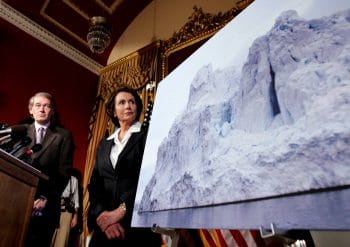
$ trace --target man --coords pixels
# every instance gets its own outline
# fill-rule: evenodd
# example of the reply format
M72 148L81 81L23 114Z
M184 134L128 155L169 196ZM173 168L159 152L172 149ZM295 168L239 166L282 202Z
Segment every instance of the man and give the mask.
M69 246L69 241L71 237L70 231L77 227L78 223L81 219L79 214L80 202L80 176L81 178L80 171L74 169L69 170L70 178L68 183L63 192L61 198L61 211L59 228L56 229L55 234L53 238L53 247L64 247Z
M40 181L39 184L33 207L33 215L29 226L26 246L50 246L53 233L59 222L60 210L60 197L68 181L69 177L67 171L72 165L74 147L71 134L68 130L58 126L55 120L56 110L56 106L54 98L48 93L44 92L38 92L29 100L29 111L35 122L27 126L27 134L32 141L29 147L39 143L42 147L39 151L29 156L24 160L48 176L50 180L44 181ZM23 148L18 154L24 153L27 148Z

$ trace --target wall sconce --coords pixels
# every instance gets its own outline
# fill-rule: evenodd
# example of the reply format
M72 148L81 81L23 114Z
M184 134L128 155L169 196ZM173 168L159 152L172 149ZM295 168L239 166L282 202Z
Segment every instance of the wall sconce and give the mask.
M106 48L110 44L111 38L111 30L110 26L107 22L107 18L100 16L95 16L90 19L90 21L89 30L87 35L87 39L90 50L94 53L98 53L99 54L103 53Z

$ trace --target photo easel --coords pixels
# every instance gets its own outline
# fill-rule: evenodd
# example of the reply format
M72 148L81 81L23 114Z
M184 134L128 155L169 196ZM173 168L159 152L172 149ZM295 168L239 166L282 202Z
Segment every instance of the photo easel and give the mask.
M267 245L278 246L303 247L307 247L306 242L305 240L294 239L290 239L292 238L286 236L286 231L281 231L283 230L278 229L274 223L270 223L271 229L264 229L261 225L260 230L260 234L262 238L263 238Z
M179 242L180 236L178 232L174 229L170 228L162 228L155 224L154 223L151 229L153 232L169 236L171 239L171 247L177 247Z

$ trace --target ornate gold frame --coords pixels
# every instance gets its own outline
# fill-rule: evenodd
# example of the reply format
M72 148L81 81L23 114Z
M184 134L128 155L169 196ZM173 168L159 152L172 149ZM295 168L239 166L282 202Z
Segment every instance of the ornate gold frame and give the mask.
M212 36L229 22L251 3L255 0L239 0L233 8L223 14L220 12L215 15L208 13L204 13L202 9L196 6L193 7L194 11L190 17L188 22L177 32L175 32L171 38L162 42L161 55L161 79L164 79L167 74L170 73L169 68L169 60L170 56L174 56L178 52L189 47L197 44L202 41L204 42ZM192 54L188 54L188 56Z

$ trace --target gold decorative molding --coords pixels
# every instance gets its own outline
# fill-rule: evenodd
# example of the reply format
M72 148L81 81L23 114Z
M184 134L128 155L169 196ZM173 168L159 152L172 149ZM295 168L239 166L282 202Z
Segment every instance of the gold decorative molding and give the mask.
M109 65L102 69L100 75L99 90L98 94L103 98L106 99L111 92L118 87L122 85L126 85L136 90L139 90L146 87L147 84L153 81L157 81L158 79L157 69L158 65L158 57L160 42L158 41L129 55L118 60Z
M215 34L219 30L223 27L229 22L251 3L255 0L241 0L236 3L236 5L228 11L224 13L212 14L203 12L202 8L195 6L193 7L194 11L188 19L189 19L181 29L173 34L173 36L167 40L163 41L162 48L162 79L168 74L168 68L167 59L169 55L184 48L192 45L200 41L208 38Z
M159 65L159 53L160 41L157 41L127 56L122 58L103 68L100 73L100 77L98 85L98 92L97 94L93 112L89 124L89 139L94 137L94 128L99 114L104 113L104 105L107 101L111 93L120 86L128 86L138 91L139 95L140 95L144 105L143 113L147 108L147 104L154 99L157 83L159 79L158 69ZM104 128L110 132L114 126L108 119Z
M167 50L171 48L175 48L177 44L184 44L185 42L189 42L200 39L205 38L211 35L216 32L229 22L236 16L254 0L239 0L235 6L223 14L220 12L217 14L204 13L201 7L194 6L193 9L194 11L188 19L189 19L185 24L178 32L174 32L173 36L169 39L164 42L164 49Z

